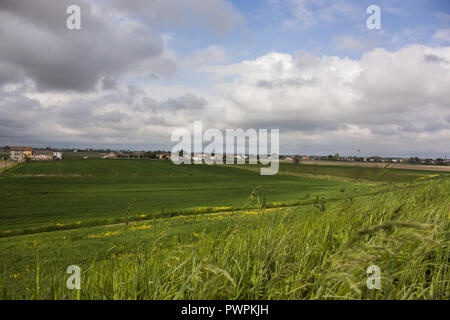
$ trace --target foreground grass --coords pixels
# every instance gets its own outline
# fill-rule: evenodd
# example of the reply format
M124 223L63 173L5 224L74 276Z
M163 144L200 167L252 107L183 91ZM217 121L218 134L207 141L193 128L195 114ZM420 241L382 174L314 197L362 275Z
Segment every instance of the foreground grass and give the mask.
M3 274L0 281L0 297L4 299L22 298L35 299L333 299L450 299L449 243L450 239L449 206L450 183L446 178L362 199L349 199L331 204L325 203L299 209L258 209L236 213L226 212L210 215L178 217L145 223L44 234L1 239ZM82 269L82 289L70 291L66 287L66 269L69 264L78 264ZM371 265L377 265L381 270L381 290L368 290L366 269ZM12 270L25 261L27 271ZM26 250L21 253L13 253L19 248Z

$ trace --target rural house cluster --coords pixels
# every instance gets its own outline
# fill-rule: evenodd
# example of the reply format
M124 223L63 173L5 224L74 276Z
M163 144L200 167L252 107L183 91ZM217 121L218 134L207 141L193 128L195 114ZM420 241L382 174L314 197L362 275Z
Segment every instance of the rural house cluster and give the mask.
M10 159L16 161L20 162L24 162L28 160L37 161L43 161L62 160L62 152L59 152L46 149L47 150L35 150L31 147L12 146L10 150Z

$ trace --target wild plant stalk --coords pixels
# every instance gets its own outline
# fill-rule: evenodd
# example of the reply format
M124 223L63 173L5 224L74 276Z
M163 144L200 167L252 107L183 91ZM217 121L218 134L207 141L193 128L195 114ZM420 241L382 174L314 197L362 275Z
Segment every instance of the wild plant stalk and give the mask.
M134 200L129 203L126 211L125 220L125 231L128 231L129 227L130 219L130 211L132 210L135 200Z

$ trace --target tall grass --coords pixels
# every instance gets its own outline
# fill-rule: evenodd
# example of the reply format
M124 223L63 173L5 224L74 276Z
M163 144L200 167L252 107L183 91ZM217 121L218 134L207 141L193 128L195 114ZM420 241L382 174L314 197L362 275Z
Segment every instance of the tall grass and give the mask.
M258 222L256 227L248 228L245 223L240 223L213 237L204 233L196 235L196 241L173 241L170 246L161 244L166 232L159 230L159 236L146 245L146 250L137 249L112 259L94 260L90 266L82 270L81 291L66 289L67 276L61 266L47 267L37 272L38 286L25 292L11 292L0 283L0 297L5 299L18 298L43 299L450 299L450 282L449 253L450 249L449 196L450 184L448 180L443 179L413 188L377 195L368 200L347 200L329 204L322 209L311 205L311 213L303 217L291 209L284 209L266 214L263 207L254 217ZM377 265L381 270L381 290L369 290L365 284L369 275L365 273L369 265Z

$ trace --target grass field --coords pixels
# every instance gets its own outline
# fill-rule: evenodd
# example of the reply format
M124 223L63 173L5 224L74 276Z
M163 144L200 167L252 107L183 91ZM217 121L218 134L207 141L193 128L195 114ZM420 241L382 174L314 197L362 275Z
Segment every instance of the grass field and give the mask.
M0 160L0 173L1 175L3 171L4 171L12 166L16 165L16 163L15 161L7 160Z
M397 169L389 168L386 165L377 167L350 166L315 164L298 164L282 162L279 169L279 174L296 175L300 175L314 177L324 176L354 180L381 182L387 182L391 183L396 182L403 182L412 181L424 177L428 177L438 175L447 175L450 173L437 171L423 170Z
M448 175L429 172L399 170L394 172L363 170L361 174L342 168L322 166L323 172L301 165L282 164L280 174L275 176L260 176L253 167L239 168L212 166L176 166L164 161L140 160L72 160L68 161L27 163L8 169L0 179L1 220L2 236L0 240L0 299L7 299L337 299L448 299L450 290L449 256L450 226L450 184ZM382 271L382 290L366 290L367 266L377 264ZM69 265L81 266L82 272L82 290L66 289L66 270ZM161 207L171 215L161 215Z
M343 182L286 176L260 176L259 173L235 168L203 165L177 166L167 161L141 160L75 160L71 161L35 162L21 164L7 171L0 181L1 221L0 234L26 229L54 227L58 225L75 225L80 221L85 224L108 224L124 218L128 214L133 217L144 215L153 215L201 207L242 207L247 197L257 186L261 186L260 192L265 193L267 203L280 202L290 203L318 196L338 197L345 190L356 188L362 192L369 188L364 185L349 185Z

